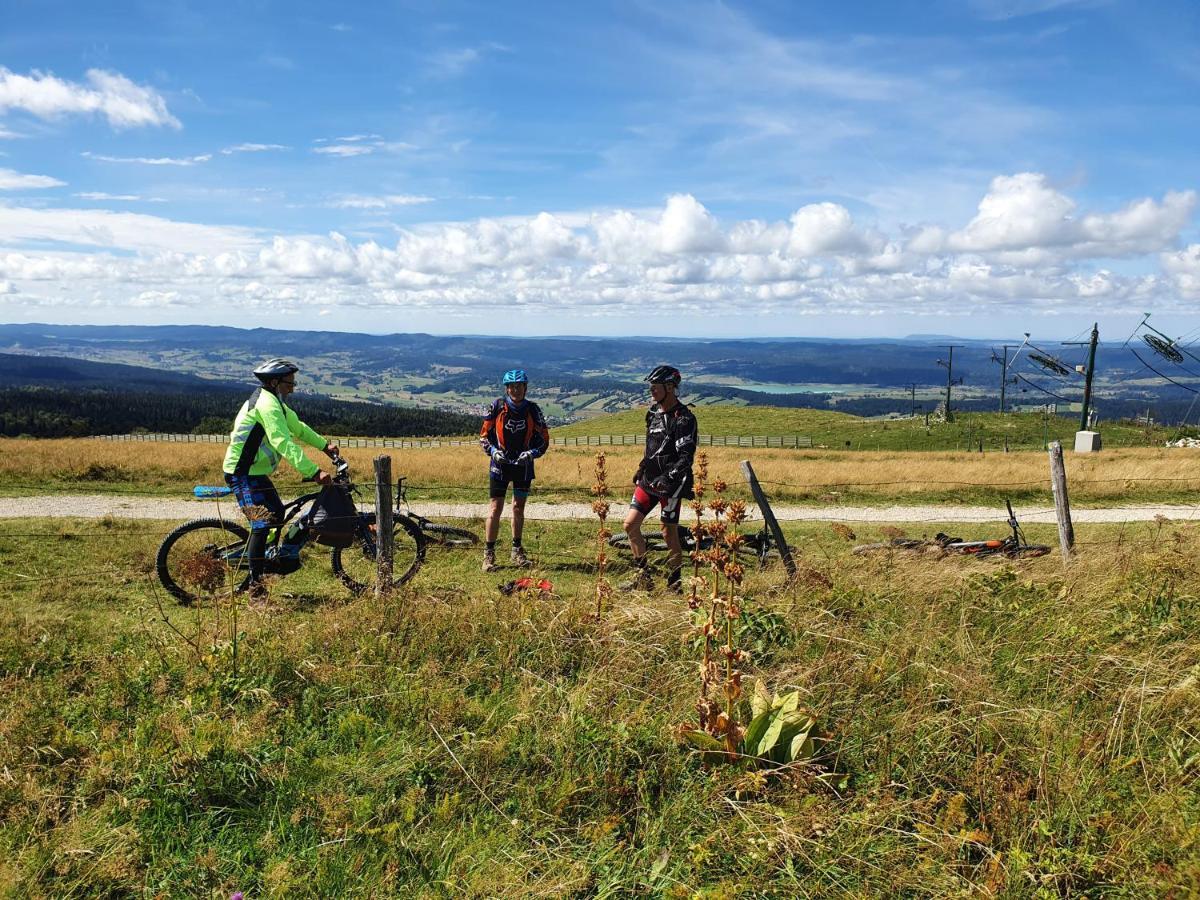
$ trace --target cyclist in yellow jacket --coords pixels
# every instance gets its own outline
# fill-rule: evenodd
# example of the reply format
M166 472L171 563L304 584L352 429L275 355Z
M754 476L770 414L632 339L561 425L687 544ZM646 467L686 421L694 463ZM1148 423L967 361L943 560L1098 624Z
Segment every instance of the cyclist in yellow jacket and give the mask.
M283 519L283 503L270 477L284 458L307 479L322 485L330 483L332 477L307 458L297 441L322 450L331 457L337 453L339 447L324 438L300 420L283 400L295 390L295 377L299 367L288 359L274 358L255 368L254 374L262 384L243 405L235 420L223 466L226 482L233 491L240 508L250 521L251 532L247 547L249 562L251 595L261 595L268 531Z

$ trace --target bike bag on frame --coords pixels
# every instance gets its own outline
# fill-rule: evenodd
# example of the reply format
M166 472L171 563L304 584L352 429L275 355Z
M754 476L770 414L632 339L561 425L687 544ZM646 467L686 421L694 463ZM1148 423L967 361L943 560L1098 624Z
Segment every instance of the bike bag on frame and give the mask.
M306 524L314 540L326 546L346 548L352 543L358 519L358 514L349 490L346 486L335 483L323 487L314 501L306 518Z

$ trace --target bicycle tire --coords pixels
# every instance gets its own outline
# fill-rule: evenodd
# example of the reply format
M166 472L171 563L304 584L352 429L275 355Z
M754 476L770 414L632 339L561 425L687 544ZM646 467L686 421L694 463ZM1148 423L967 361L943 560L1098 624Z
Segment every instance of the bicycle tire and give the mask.
M376 583L376 546L374 535L375 513L362 513L351 546L344 548L334 547L331 554L332 571L353 594L360 594L373 589ZM404 585L414 577L424 561L428 540L416 523L402 516L394 518L393 533L394 548L393 555L393 584Z
M930 545L928 541L921 539L894 538L888 541L859 545L852 548L852 554L859 555L867 553L882 551L909 550L917 550Z
M465 548L478 544L480 539L478 535L467 529L446 525L425 520L418 520L421 529L427 538L447 547L454 548Z
M1052 552L1052 548L1047 545L1023 545L1003 554L1007 557L1015 559L1030 558L1035 558L1047 555Z
M165 590L182 605L189 606L210 600L232 589L236 592L244 590L249 579L248 566L242 577L231 580L229 574L242 568L241 558L235 569L220 556L235 551L248 540L249 533L242 525L213 517L192 520L177 527L166 536L157 551L155 563L156 573Z

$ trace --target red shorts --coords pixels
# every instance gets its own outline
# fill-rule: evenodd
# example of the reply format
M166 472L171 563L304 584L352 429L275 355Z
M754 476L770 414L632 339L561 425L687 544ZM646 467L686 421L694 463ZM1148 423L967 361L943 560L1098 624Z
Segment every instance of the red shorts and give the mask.
M660 516L661 523L665 525L676 525L679 521L681 509L681 498L682 488L675 496L665 496L649 493L640 484L635 486L635 490L630 506L645 515L649 514L655 507L661 505L662 509Z

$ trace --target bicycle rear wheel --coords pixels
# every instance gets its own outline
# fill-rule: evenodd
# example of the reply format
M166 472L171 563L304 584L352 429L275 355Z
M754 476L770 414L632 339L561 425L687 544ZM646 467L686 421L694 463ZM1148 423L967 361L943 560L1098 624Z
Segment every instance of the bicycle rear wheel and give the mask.
M1004 553L1005 557L1018 559L1029 558L1035 558L1047 555L1052 552L1052 547L1045 545L1023 545Z
M428 539L447 547L457 549L465 548L478 544L479 536L470 530L428 521L429 520L419 520L421 529Z
M184 606L203 603L244 589L249 579L248 564L244 557L248 531L240 525L217 518L202 518L185 523L168 534L159 548L156 557L156 572L160 581L169 594Z
M376 538L376 514L362 513L355 531L354 542L347 548L333 548L331 556L332 569L347 588L356 594L374 590L377 580L378 545ZM394 518L393 542L393 584L404 584L414 577L424 560L426 549L426 537L415 523L404 517Z

